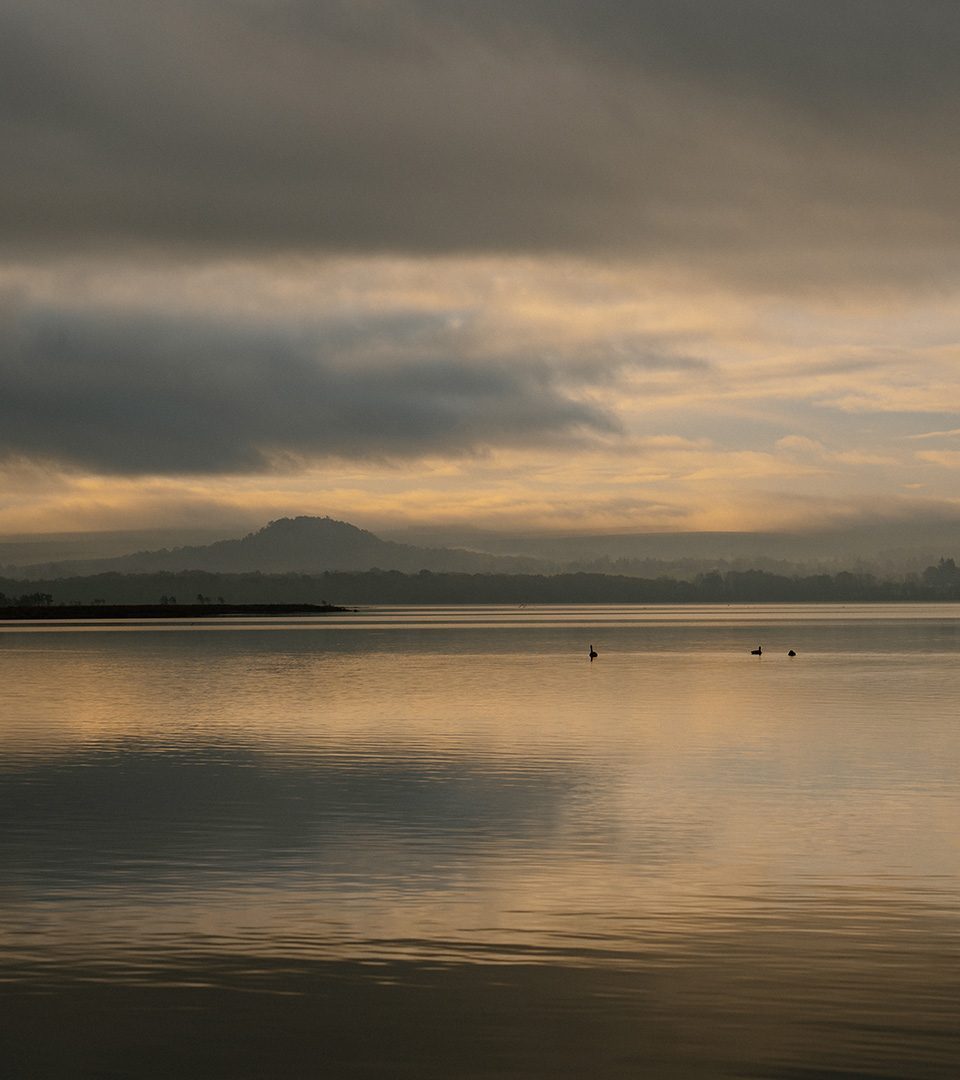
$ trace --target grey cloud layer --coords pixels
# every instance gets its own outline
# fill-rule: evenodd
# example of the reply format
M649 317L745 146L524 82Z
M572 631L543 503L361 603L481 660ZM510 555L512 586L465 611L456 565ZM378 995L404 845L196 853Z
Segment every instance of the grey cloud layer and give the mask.
M158 315L122 316L64 311L10 310L0 321L0 457L38 458L113 473L185 473L257 471L292 460L325 456L390 459L435 453L461 455L492 445L519 446L617 432L616 418L576 397L578 373L562 377L544 363L483 357L451 363L457 333L443 319L414 316L293 329L267 324L241 324Z
M936 1L812 0L523 0L382 0L329 2L233 0L125 0L9 0L0 16L0 122L7 161L0 184L0 225L11 246L63 248L82 243L153 243L202 249L555 250L676 255L820 250L833 254L858 244L871 259L915 260L917 249L936 241L924 258L953 265L960 221L958 116L960 8Z

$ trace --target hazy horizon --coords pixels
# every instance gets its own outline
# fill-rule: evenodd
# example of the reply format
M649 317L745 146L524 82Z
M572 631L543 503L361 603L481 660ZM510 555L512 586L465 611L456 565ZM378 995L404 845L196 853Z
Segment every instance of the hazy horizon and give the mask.
M181 543L206 543L210 537L236 538L260 530L275 520L300 518L326 518L351 524L358 528L386 537L448 534L466 536L567 538L574 539L630 537L634 536L731 535L782 536L855 535L874 530L919 533L931 528L960 530L960 517L918 517L877 519L836 526L818 523L805 527L770 529L729 528L725 529L616 528L600 529L580 528L492 527L466 522L454 524L427 520L411 523L403 520L367 519L360 515L339 516L325 512L309 513L292 511L269 519L258 517L221 523L148 527L32 530L0 532L0 542L45 542L103 537L115 538L182 537Z
M226 572L236 569L236 544L245 537L254 539L257 546L244 557L250 569L312 573L325 569L388 567L481 573L549 573L586 571L648 577L665 575L688 578L711 569L759 569L795 575L861 569L889 578L916 573L944 558L960 558L960 525L954 522L926 523L896 522L836 530L797 530L789 532L612 532L606 533L514 532L422 526L364 530L361 524L299 515L303 528L294 537L287 528L276 534L273 527L294 519L221 529L176 529L0 536L0 571L22 578L95 574L111 570L136 573L160 569L202 569ZM475 552L482 561L442 556L443 552ZM360 528L376 540L363 539L351 529ZM313 532L325 520L337 528Z

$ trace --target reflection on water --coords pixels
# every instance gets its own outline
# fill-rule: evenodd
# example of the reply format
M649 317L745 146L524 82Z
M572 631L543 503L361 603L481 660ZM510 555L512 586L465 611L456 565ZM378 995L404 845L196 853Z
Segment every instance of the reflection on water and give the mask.
M960 989L959 700L960 610L951 606L815 606L691 608L380 609L325 620L0 627L0 996L6 1072L17 1077L601 1077L952 1078L960 1074L956 1003Z

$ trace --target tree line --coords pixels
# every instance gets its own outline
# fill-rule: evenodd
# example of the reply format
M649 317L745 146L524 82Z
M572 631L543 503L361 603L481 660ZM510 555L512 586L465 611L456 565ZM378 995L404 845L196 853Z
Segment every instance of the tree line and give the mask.
M530 603L630 603L653 604L777 602L960 601L960 569L950 557L918 574L898 579L881 579L872 574L852 571L801 576L782 575L761 570L732 570L703 573L689 580L664 577L650 579L584 572L551 575L439 573L423 570L418 573L376 570L314 574L218 573L191 571L132 574L109 573L26 583L35 591L6 595L7 588L23 588L25 582L0 578L0 605L35 606L53 604L167 604L205 602L247 603L384 604L477 603L519 604Z
M53 603L53 597L52 593L38 592L9 597L0 591L0 607L5 606L12 606L33 607L48 606Z

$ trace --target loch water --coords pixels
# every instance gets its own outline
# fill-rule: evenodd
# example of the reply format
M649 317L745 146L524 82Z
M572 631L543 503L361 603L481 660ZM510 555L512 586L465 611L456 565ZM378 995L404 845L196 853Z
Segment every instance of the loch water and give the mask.
M960 605L761 605L660 607L385 608L303 619L0 624L0 1074L13 1080L392 1078L604 1078L803 1080L956 1080L960 1065Z

